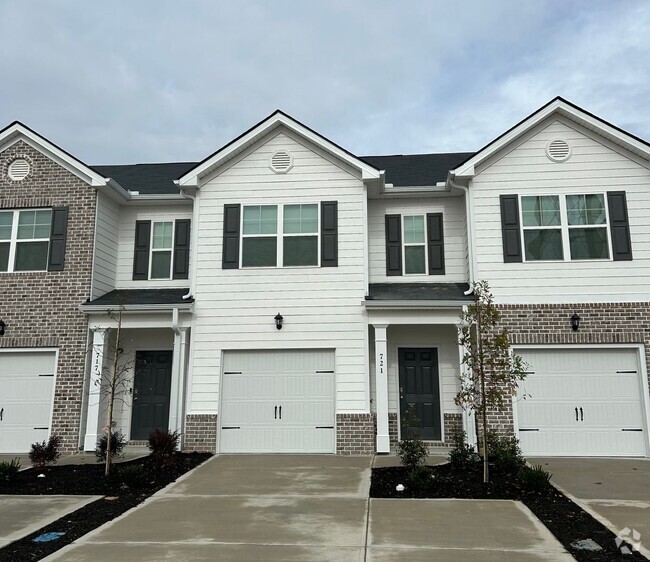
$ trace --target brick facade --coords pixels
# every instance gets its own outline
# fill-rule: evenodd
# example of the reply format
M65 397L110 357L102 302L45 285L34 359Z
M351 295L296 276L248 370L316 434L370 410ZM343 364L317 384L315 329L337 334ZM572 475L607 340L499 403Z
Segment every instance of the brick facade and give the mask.
M191 414L186 416L185 431L183 437L183 450L187 452L193 451L200 452L216 452L217 436L217 415L205 414L199 414L195 415Z
M5 336L0 338L0 348L54 347L59 349L51 433L62 436L62 452L68 453L78 450L87 341L87 319L77 308L90 296L96 200L96 191L86 183L22 141L18 141L0 154L0 209L11 209L68 206L68 227L64 271L0 273L1 298L0 305L0 318L7 324ZM30 164L30 173L23 181L14 181L8 178L8 166L15 158L25 158Z
M344 455L369 455L374 453L376 448L376 418L374 414L337 414L337 454Z

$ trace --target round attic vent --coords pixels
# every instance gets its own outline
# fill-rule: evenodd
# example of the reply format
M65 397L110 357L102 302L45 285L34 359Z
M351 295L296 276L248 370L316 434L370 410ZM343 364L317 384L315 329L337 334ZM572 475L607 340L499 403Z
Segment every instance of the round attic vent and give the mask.
M279 173L286 173L290 170L293 165L293 157L289 152L285 151L277 151L271 156L270 163L270 167L274 172Z
M30 165L27 160L22 158L18 158L10 163L8 170L8 175L11 180L18 181L22 180L29 174L30 170Z
M557 139L550 142L547 146L546 151L548 158L552 160L557 162L561 162L566 160L570 157L571 153L571 149L569 144L565 141L561 139Z

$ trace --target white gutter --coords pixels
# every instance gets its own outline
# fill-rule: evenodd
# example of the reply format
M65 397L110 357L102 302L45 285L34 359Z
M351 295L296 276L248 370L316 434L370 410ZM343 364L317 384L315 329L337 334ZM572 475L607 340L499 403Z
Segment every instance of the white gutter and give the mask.
M198 191L191 193L181 186L178 180L173 181L179 188L181 196L192 201L193 207L192 225L191 229L190 246L190 257L191 255L189 277L190 286L187 294L181 297L184 299L192 298L196 290L196 272L197 268L196 264L198 259L198 233L199 215L197 195Z
M108 305L78 305L78 310L84 313L89 314L97 312L105 312L108 310L114 309L118 306L125 312L136 312L140 311L145 312L162 312L169 311L170 307L174 307L174 310L193 311L193 303L173 304L141 304L123 305L116 305L112 306Z
M473 231L472 227L473 223L473 215L470 202L470 192L469 188L455 182L450 174L447 181L451 187L457 188L463 190L465 193L465 202L466 218L468 242L469 280L468 280L470 288L463 294L468 295L473 294L473 285L475 277L474 249L473 246Z
M439 300L380 300L371 299L362 301L362 305L369 309L413 309L436 308L461 308L467 305L469 301Z
M178 326L179 320L179 309L178 307L174 307L172 311L172 322L171 327L173 331L176 335L180 335L180 330Z

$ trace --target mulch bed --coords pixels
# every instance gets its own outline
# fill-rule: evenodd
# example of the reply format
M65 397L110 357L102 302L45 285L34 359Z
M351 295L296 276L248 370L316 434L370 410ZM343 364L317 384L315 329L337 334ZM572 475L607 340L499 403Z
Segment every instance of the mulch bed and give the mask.
M453 498L476 499L505 499L522 501L562 544L565 548L578 561L600 561L646 559L638 551L630 555L623 555L615 544L616 535L586 512L554 487L550 486L543 492L532 493L525 490L518 480L508 473L500 473L495 467L491 467L491 483L483 484L482 463L473 463L461 469L455 468L449 463L430 467L434 476L431 484L420 486L409 484L405 467L373 468L372 475L370 497L375 498ZM604 549L601 551L582 551L570 546L575 540L591 539ZM396 487L400 483L406 487L403 492L397 492Z
M210 453L175 453L172 460L167 466L159 467L148 457L114 464L110 477L104 477L104 464L96 464L56 466L41 469L30 469L19 472L10 484L0 482L0 494L25 495L101 495L105 497L75 511L27 536L0 549L0 561L10 561L15 562L40 560L137 505L153 494L209 458ZM126 467L142 467L138 476L140 481L127 486L119 473ZM31 542L36 537L47 532L66 532L62 537L51 542L41 543ZM46 474L39 478L38 474Z

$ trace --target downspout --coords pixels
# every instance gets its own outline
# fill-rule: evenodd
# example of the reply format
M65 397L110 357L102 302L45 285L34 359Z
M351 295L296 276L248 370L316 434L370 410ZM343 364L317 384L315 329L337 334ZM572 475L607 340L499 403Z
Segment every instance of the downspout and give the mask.
M196 267L198 243L198 208L197 195L196 193L192 194L184 190L179 186L179 190L182 197L189 199L193 202L192 231L190 251L191 252L190 269L189 276L190 286L187 294L183 295L181 299L189 299L194 295L196 287Z
M468 242L468 256L469 266L468 270L469 276L469 282L470 288L463 293L466 295L470 295L473 291L473 285L475 276L474 265L474 261L473 236L470 197L469 187L456 183L452 178L450 174L447 180L450 186L465 191L465 202L466 218Z

